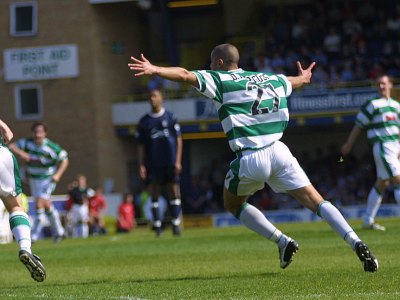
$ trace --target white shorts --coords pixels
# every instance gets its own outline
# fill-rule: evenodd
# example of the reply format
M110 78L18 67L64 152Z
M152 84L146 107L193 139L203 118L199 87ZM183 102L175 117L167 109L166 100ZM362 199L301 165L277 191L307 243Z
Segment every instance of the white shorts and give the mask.
M71 208L70 216L72 225L75 225L81 223L88 223L89 219L89 210L87 205L85 204L80 205L78 204L73 204Z
M56 184L52 179L50 176L49 178L41 179L36 179L30 178L29 180L31 192L31 195L36 198L42 198L40 199L50 200L51 198L52 192L55 190Z
M16 196L22 192L20 176L19 171L18 164L14 156L6 146L0 146L0 197Z
M393 141L389 142L380 142L374 143L373 148L373 152L376 168L377 178L384 180L400 175L400 163L399 159L400 151L400 145L399 141Z
M303 187L311 184L306 174L288 148L284 143L278 141L270 146L259 150L246 150L238 154L238 158L231 162L230 169L227 174L225 181L225 187L234 194L240 196L250 195L263 188L266 182L275 192L285 192Z

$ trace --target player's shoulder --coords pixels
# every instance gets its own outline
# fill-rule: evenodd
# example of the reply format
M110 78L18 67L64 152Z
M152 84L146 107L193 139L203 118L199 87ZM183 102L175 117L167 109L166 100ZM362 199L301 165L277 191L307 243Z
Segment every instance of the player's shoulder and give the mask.
M26 146L28 145L32 145L30 146L34 145L34 141L32 137L22 137L24 138L19 138L16 142L17 147L24 148L28 147Z
M151 117L149 113L145 113L145 114L141 116L139 120L139 124L143 124L147 122Z
M373 97L375 98L368 99L360 106L364 107L371 106L376 106L382 98L377 97Z
M50 147L51 148L54 150L59 151L64 150L59 144L47 138L46 138L45 142L46 146Z
M23 143L33 143L34 141L35 140L31 137L23 137L17 140L19 141L16 142Z
M168 110L165 110L164 117L168 118L172 119L170 118L174 119L176 118L176 114L172 111Z

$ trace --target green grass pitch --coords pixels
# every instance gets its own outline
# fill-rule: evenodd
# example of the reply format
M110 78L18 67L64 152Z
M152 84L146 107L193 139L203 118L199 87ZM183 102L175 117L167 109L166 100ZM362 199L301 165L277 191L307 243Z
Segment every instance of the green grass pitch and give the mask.
M143 228L126 235L112 235L82 239L68 239L57 245L50 240L40 241L33 246L34 251L40 256L47 270L47 279L42 284L33 281L24 266L17 260L17 244L0 245L0 299L122 299L129 300L158 299L400 299L400 218L388 218L378 220L388 228L385 232L362 230L360 219L350 223L379 259L379 269L377 273L365 273L359 260L346 243L323 222L307 223L278 224L279 228L299 242L300 248L291 265L285 271L279 268L278 251L274 244L243 227L223 228L197 228L184 230L182 237L174 238L170 230L166 230L162 238L156 239L149 229Z

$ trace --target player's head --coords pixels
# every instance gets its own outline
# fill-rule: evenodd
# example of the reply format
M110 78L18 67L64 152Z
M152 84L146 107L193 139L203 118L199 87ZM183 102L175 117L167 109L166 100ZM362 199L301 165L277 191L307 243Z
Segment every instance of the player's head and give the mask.
M42 144L47 135L47 125L43 122L39 121L32 124L31 129L33 136L33 138L36 144Z
M86 188L87 186L87 178L86 176L82 174L78 174L76 178L79 188L80 187Z
M123 197L123 202L126 203L133 203L134 199L134 198L133 194L128 192L129 193L125 193Z
M391 77L387 75L383 75L379 77L377 81L378 87L380 93L383 97L388 98L391 96L391 90L393 86L393 81Z
M154 89L150 91L150 99L149 99L151 107L152 107L152 112L156 113L160 111L163 105L163 96L161 91L157 89Z
M236 69L238 68L239 58L239 51L234 45L230 44L220 44L213 49L211 53L211 62L210 66L211 70L224 70L224 71Z

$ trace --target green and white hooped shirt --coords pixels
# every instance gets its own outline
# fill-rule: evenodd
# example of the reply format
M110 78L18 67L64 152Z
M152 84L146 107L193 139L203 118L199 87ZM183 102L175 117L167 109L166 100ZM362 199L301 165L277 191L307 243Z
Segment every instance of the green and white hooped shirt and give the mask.
M38 145L34 142L33 138L23 138L16 142L17 147L26 152L30 155L31 159L27 164L28 174L29 178L38 179L42 179L49 178L56 173L58 164L63 160L67 159L68 155L66 151L57 144L46 138L42 144Z
M367 130L367 136L370 143L392 141L399 140L400 127L400 105L396 100L383 98L379 98L375 99L372 99L364 103L361 107L359 112L356 117L356 125Z
M192 71L196 76L199 83L199 91L204 95L212 100L218 112L218 117L221 122L223 130L228 139L230 147L234 152L238 152L249 149L260 149L270 145L281 138L289 120L289 115L287 98L292 92L292 85L284 75L265 74L265 73L245 71L241 69L230 71L216 71L208 70Z

